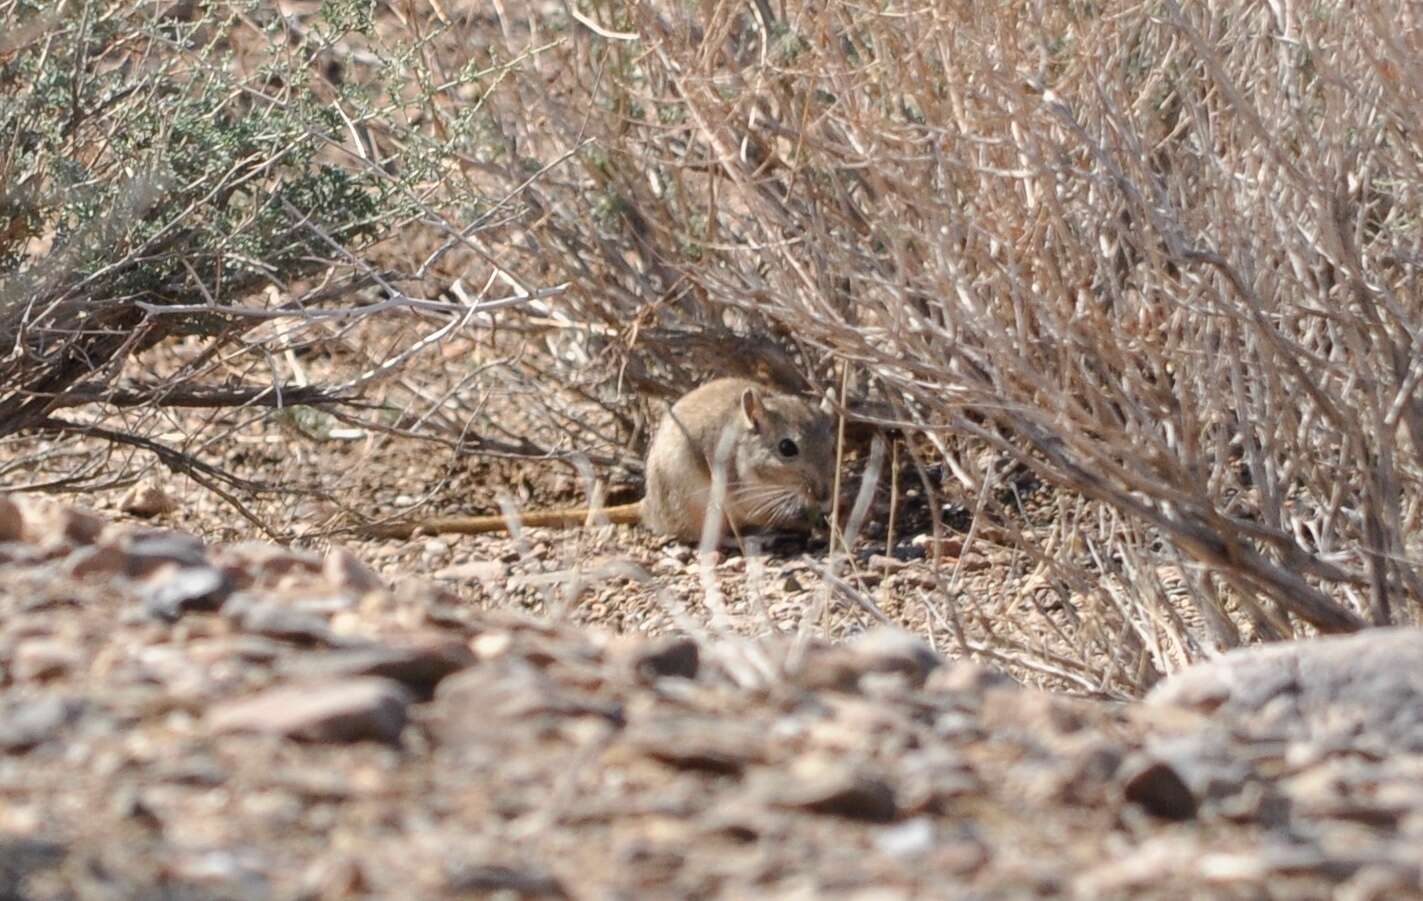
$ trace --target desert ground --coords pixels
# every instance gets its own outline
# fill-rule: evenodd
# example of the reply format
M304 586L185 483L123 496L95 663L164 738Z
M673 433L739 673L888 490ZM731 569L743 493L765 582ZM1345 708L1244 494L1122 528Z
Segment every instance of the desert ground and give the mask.
M0 4L0 899L687 898L1423 898L1423 545L1423 449L1417 107L1423 27L1408 4L1378 2L1349 12L1247 3L929 4L771 1L287 2ZM700 547L634 524L599 523L596 509L641 497L649 437L677 396L725 374L748 377L831 412L836 481L825 527ZM463 535L419 522L499 515L507 528ZM586 524L533 528L527 514L592 506Z

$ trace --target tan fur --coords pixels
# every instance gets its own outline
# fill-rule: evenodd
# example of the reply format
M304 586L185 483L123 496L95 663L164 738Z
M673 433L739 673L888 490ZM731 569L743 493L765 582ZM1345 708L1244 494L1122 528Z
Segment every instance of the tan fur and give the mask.
M763 385L744 379L728 378L710 382L680 398L660 424L648 452L642 521L650 530L695 543L700 538L712 490L713 470L721 450L727 482L724 511L728 524L739 531L763 529L809 529L816 513L826 513L834 470L834 436L831 418L799 398L768 391ZM777 451L777 445L788 438L799 449L795 457L785 460ZM743 404L748 396L754 400L761 422L753 422ZM782 507L770 504L776 491L786 499Z
M646 489L643 501L597 510L597 517L613 523L641 522L652 531L693 543L699 541L712 496L714 467L720 463L726 476L722 523L736 532L809 529L828 509L835 462L833 419L807 402L745 379L727 378L712 381L683 396L663 418L650 445L646 462ZM367 533L379 537L407 538L416 533L478 533L508 530L508 521L502 516L439 518L373 527ZM528 527L566 527L584 525L594 514L588 507L521 514L518 521ZM787 458L780 447L784 441L794 442L796 454Z

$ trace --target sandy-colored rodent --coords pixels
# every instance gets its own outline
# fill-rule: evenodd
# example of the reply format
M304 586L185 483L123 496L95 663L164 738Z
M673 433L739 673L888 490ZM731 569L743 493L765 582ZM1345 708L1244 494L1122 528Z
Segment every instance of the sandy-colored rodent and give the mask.
M649 529L691 542L700 539L712 493L714 469L723 465L726 481L722 506L729 524L737 530L809 530L827 510L834 478L835 440L832 417L798 397L771 392L752 381L729 378L710 382L680 398L660 424L648 453L642 521Z
M713 475L719 466L726 476L722 494L723 523L734 532L810 530L827 512L834 479L835 449L834 418L801 398L775 392L753 381L726 377L703 385L680 398L659 424L646 456L644 500L596 511L601 518L617 523L641 522L649 530L695 544L700 538L713 497ZM504 516L438 518L374 527L368 533L384 537L407 537L416 532L475 533L507 530L508 524ZM526 526L559 527L582 525L593 515L588 508L522 513L519 521Z

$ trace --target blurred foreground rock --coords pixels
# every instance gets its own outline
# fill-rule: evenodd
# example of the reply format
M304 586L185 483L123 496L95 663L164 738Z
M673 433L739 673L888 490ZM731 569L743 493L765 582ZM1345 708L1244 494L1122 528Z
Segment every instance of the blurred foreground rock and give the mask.
M1100 704L1029 691L981 664L944 661L909 635L875 631L842 646L796 645L791 636L715 644L697 636L647 641L542 622L473 604L432 581L386 586L344 549L322 555L251 544L212 548L181 532L114 527L91 515L33 500L0 498L0 897L440 898L927 897L1418 897L1423 823L1423 658L1418 631L1396 630L1234 653L1165 681L1145 704Z
M1182 673L1158 687L1148 698L1149 703L1190 708L1209 714L1217 725L1263 740L1299 742L1317 747L1383 755L1423 752L1423 629L1390 628L1301 642L1238 650Z

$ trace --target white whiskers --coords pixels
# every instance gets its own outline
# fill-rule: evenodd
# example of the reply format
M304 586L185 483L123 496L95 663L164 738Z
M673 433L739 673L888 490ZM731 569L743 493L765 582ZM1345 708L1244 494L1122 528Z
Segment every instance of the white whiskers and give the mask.
M773 526L800 518L805 505L801 494L791 487L763 484L735 484L729 486L728 495L740 510L746 521Z

